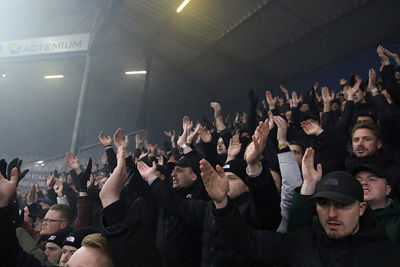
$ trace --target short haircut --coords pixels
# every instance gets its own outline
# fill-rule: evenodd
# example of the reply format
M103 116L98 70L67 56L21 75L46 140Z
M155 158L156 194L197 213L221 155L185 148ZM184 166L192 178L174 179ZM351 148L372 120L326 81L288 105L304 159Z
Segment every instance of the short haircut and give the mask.
M54 204L48 209L50 210L54 210L59 212L60 216L64 219L68 220L69 224L70 223L72 222L74 218L74 214L72 209L67 205L63 204Z
M357 114L357 119L362 116L363 117L370 117L376 125L377 121L377 119L376 115L372 112L361 112Z
M369 121L363 121L358 123L353 127L351 135L352 138L356 130L363 129L369 129L373 134L376 138L377 140L381 140L381 135L378 127L376 124Z
M106 239L99 233L94 233L86 236L82 241L82 246L100 249L106 252L108 252L108 247Z
M299 141L295 140L292 140L287 142L289 143L287 144L292 145L296 145L300 147L302 150L304 155L306 149L304 145L304 144Z
M99 233L93 233L95 234L90 234L85 237L82 241L82 247L87 247L95 249L100 250L103 255L105 256L104 260L106 261L104 262L106 266L114 266L111 257L110 253L108 249L107 240Z

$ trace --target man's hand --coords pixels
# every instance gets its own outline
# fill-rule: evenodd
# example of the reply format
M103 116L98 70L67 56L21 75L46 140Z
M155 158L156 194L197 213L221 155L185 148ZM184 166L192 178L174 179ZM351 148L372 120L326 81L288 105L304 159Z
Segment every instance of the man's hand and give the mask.
M210 143L212 140L212 136L209 130L207 130L204 128L200 128L199 130L199 134L201 139L203 143Z
M187 137L187 143L193 144L194 143L194 139L197 134L202 126L200 123L197 123L196 127Z
M81 173L80 165L79 164L78 157L73 155L71 152L67 152L65 158L65 160L70 169L74 170L78 175Z
M154 160L152 163L152 167L150 167L145 163L141 161L138 161L137 163L137 167L139 172L144 180L148 181L147 182L152 179L157 177L156 173L155 175L156 169L156 164Z
M110 136L105 136L103 131L101 131L99 135L99 140L103 145L103 146L107 147L105 146L110 146L112 141L112 140Z
M335 98L334 93L331 93L330 95L329 88L327 87L322 87L321 89L322 97L324 104L327 103L327 104L329 103L330 104L334 99Z
M384 66L390 65L390 61L388 57L384 52L385 52L385 48L381 45L380 44L377 48L377 53L380 58Z
M45 175L46 182L46 186L49 191L52 187L54 182L54 173L50 174L52 175Z
M140 147L143 141L140 136L140 134L136 134L135 137L135 147L136 149L140 149Z
M397 65L400 66L400 57L397 55L399 54L393 53L387 49L385 47L384 52L385 54L390 57L394 59Z
M27 204L28 206L36 202L37 196L37 187L35 183L31 188L27 196Z
M298 97L296 92L294 90L292 93L292 97L290 101L289 99L290 103L290 107L293 108L297 108L300 101L300 99Z
M189 116L184 116L182 120L182 127L184 132L188 133L189 131L193 126L193 122L191 121Z
M349 101L353 101L353 98L356 92L359 88L361 84L361 80L358 80L354 85L353 87L349 88L347 95L347 100Z
M220 116L221 116L221 105L217 102L211 102L210 105L213 108L214 112L214 118L216 118Z
M175 135L176 137L175 130L165 131L167 130L165 130L163 131L166 136L170 137L172 143L175 139Z
M129 141L127 134L124 138L122 132L123 132L122 128L118 128L114 134L114 136L113 137L115 146L118 147L123 146L125 151L128 147Z
M334 99L335 98L334 93L331 93L330 95L328 87L322 87L321 90L322 97L324 106L323 107L323 112L328 112L330 111L330 107L331 103Z
M275 109L276 105L276 97L273 98L271 93L268 89L266 92L266 99L269 106L270 111L271 110Z
M126 152L126 148L122 145L118 146L117 159L117 165L113 172L107 180L107 181L102 188L99 194L100 199L102 203L103 209L116 201L120 199L120 194L128 177L125 165L124 153Z
M273 119L274 120L276 125L277 125L277 140L279 145L281 145L287 143L287 124L285 120L282 117L278 116L274 116Z
M268 118L269 130L272 130L274 128L275 124L273 119L273 115L272 111L268 111Z
M242 145L239 140L239 136L238 135L234 135L230 140L229 146L227 152L227 157L226 162L230 161L231 160L235 159L235 158L239 153L241 151L241 147Z
M367 90L373 95L371 96L375 96L379 94L377 89L376 82L376 73L374 69L372 68L371 70L370 68L368 72L369 78Z
M178 137L177 144L180 148L181 147L185 144L187 143L187 135L185 131L181 136Z
M16 189L18 181L18 171L16 167L14 167L11 171L10 176L10 180L5 179L3 175L1 173L0 176L0 208L8 206L9 199L16 193Z
M253 174L254 173L258 172L262 167L260 160L261 160L262 152L265 148L269 132L268 120L267 118L264 122L260 122L255 131L253 136L252 137L252 141L249 145L246 152L245 159L247 163L248 167L248 171Z
M314 153L315 153L313 149L309 147L306 150L302 160L302 166L303 184L300 193L303 195L311 195L314 193L315 187L318 181L321 179L322 175L322 165L320 164L317 165L317 170L315 170L314 165Z
M286 95L288 96L288 91L281 83L280 87L281 91Z
M155 155L155 150L154 146L149 143L147 139L146 141L145 139L144 144L148 152L148 155L151 157Z
M225 175L224 171L221 166L217 165L216 170L212 167L208 161L201 159L200 164L201 176L206 189L210 197L214 202L217 209L222 208L226 206L228 200L227 195L229 188L229 183L228 179Z
M317 123L313 121L308 120L300 123L302 128L303 128L304 132L308 135L313 135L317 136L319 135L324 131Z

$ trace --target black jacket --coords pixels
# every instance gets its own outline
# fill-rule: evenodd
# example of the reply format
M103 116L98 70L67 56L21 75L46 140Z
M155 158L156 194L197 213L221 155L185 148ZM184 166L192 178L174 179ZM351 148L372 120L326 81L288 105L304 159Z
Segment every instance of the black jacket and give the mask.
M43 265L35 258L30 254L26 252L19 246L17 237L16 236L16 227L14 221L13 223L14 208L10 205L6 207L0 208L0 237L2 241L0 244L0 267L28 267L42 267Z
M201 266L258 266L253 263L249 263L242 255L236 253L231 249L229 244L222 239L220 234L216 227L212 214L213 202L201 200L185 199L170 188L168 184L160 180L156 180L152 186L152 193L159 205L164 207L167 212L178 218L185 223L203 227L202 241L202 262ZM241 213L246 219L248 224L257 229L266 229L275 231L279 225L281 219L280 206L280 198L274 182L268 168L264 168L264 171L258 177L248 179L248 185L251 193L245 193L235 198Z
M353 267L383 266L387 267L394 266L399 266L399 261L398 256L400 252L399 248L391 244L382 227L376 220L370 209L366 210L363 216L360 217L360 229L355 235L351 235L340 239L332 239L328 237L319 222L310 227L305 228L299 231L286 234L274 233L266 231L256 231L248 226L232 202L229 201L228 206L222 209L214 209L213 212L217 227L223 237L235 251L257 261L276 266L305 266L309 267L334 266L355 266Z
M161 261L155 246L154 225L156 209L146 201L139 197L131 203L119 200L111 204L103 209L102 230L103 235L106 237L113 261L115 266L126 267L134 266L137 267L153 267L162 266Z
M164 262L164 266L168 266L181 267L185 266L190 267L200 266L201 258L201 238L202 228L192 224L188 224L183 222L177 218L167 213L163 207L160 207L158 215L158 220L156 238L156 245ZM195 193L197 192L199 185L196 183L191 186L182 190L177 191L180 196L184 198L188 198L199 199L199 195Z

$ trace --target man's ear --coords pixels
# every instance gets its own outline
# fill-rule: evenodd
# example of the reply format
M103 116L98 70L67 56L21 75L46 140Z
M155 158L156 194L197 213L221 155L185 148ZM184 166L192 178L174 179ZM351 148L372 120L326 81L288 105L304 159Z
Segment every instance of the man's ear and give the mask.
M386 188L385 193L387 197L390 193L391 191L391 186L390 185L386 185Z
M192 172L191 176L191 180L194 181L196 181L198 177L197 176L195 172Z
M360 209L359 216L362 216L364 213L367 207L367 203L365 202L360 202Z
M61 223L62 229L64 229L68 227L68 222L65 221Z
M380 150L382 147L382 142L379 140L377 140L377 150Z

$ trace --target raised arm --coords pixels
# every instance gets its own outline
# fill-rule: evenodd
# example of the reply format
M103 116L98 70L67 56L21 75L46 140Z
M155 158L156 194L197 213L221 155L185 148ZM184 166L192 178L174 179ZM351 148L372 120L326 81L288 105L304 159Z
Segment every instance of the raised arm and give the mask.
M280 149L278 153L278 160L282 178L281 197L281 201L280 205L281 209L282 219L277 231L283 233L287 231L287 227L289 219L289 212L292 205L293 196L295 188L301 185L302 181L300 170L295 158L293 151L290 151L286 137L287 130L287 126L286 121L282 118L278 116L274 116L274 120L276 125L278 129L277 134L277 138Z

